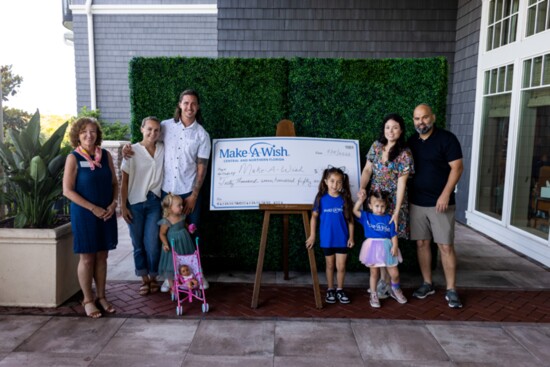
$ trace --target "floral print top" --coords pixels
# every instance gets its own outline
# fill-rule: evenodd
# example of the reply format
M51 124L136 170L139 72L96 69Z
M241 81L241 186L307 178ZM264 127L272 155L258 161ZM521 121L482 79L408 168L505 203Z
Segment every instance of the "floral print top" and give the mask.
M371 179L370 177L371 190L380 191L385 191L389 193L389 209L388 214L392 215L395 210L398 178L408 173L413 175L414 171L413 158L410 149L406 148L392 161L383 162L383 150L384 146L379 141L375 141L369 150L366 159L373 164ZM409 212L407 194L406 188L399 215L398 226L398 238L409 239Z

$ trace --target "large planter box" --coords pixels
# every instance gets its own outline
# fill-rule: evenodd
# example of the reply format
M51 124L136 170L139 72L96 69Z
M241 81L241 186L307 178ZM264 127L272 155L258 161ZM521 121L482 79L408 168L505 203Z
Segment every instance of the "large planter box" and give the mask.
M73 253L73 236L70 222L54 229L22 229L0 228L0 306L40 307L57 307L80 290L77 275L77 268L79 257Z

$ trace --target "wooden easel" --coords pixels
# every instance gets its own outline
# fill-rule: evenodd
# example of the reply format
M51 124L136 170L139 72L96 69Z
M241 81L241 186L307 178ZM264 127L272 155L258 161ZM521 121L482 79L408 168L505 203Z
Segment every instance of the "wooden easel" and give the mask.
M288 281L288 252L289 248L288 243L289 219L289 215L294 214L302 215L306 240L310 234L309 212L313 206L309 204L260 204L259 209L264 211L264 217L255 278L254 287L251 305L252 308L257 308L265 255L270 218L272 214L283 214L283 261L284 279ZM314 295L316 307L321 309L322 307L316 263L313 248L307 249L312 278ZM289 120L281 120L277 126L277 136L295 136L294 124Z

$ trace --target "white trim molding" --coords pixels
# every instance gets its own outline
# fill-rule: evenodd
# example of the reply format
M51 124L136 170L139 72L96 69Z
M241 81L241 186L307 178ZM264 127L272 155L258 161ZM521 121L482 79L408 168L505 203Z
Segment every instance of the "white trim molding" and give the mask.
M170 14L189 15L210 14L217 15L218 11L217 4L177 4L155 5L121 5L92 5L91 9L92 15L104 15L125 14L129 15L152 14ZM74 15L86 15L86 5L71 5L70 8Z
M92 11L93 3L92 5L93 0L86 0L86 4L84 6L87 19L88 50L89 73L90 95L90 106L92 110L97 110L97 98L95 66L95 45L94 36L93 15Z

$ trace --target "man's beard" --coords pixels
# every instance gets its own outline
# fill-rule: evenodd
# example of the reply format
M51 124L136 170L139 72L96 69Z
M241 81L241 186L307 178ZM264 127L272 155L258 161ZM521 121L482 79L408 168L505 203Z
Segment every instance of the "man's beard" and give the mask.
M423 127L415 127L415 130L420 134L425 134L429 132L433 127L433 123L431 124L427 124Z

